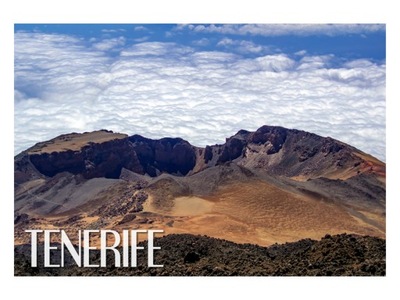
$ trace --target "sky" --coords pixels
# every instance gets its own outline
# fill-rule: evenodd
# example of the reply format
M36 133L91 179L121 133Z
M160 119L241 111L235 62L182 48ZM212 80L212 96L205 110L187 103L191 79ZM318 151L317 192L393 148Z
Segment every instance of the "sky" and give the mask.
M386 161L386 91L386 29L384 24L95 24L15 24L14 29L14 117L15 155L36 143L66 133L106 129L129 134L139 134L150 138L181 137L198 146L221 143L241 129L254 130L263 125L273 125L299 129L338 139Z

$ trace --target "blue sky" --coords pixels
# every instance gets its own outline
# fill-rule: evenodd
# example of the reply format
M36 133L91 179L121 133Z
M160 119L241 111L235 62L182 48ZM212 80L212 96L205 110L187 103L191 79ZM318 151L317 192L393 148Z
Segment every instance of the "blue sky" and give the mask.
M281 53L294 54L305 49L309 55L323 55L332 54L341 59L350 59L365 58L377 61L386 60L385 28L384 24L369 24L370 29L365 28L349 29L343 26L330 31L322 29L318 31L305 28L297 31L291 29L278 31L274 35L267 31L265 34L248 32L243 34L238 32L225 33L221 30L208 31L192 30L186 25L180 27L174 24L15 24L15 32L22 31L72 35L83 39L88 42L92 39L101 39L124 37L128 46L142 41L173 42L200 49L211 51L216 49L220 50L218 44L223 36L238 42L238 40L268 47L270 53ZM256 52L240 52L240 54L246 56L256 56ZM195 27L208 26L207 24L194 24ZM224 24L216 24L215 27L223 28ZM280 28L286 25L275 25ZM232 24L228 26L242 26ZM328 23L323 25L329 27ZM231 50L236 51L232 46ZM270 24L271 28L274 24Z
M310 131L325 136L330 136L351 144L385 161L386 106L385 97L386 71L385 25L377 24L189 24L182 25L171 24L17 24L14 29L15 59L15 154L38 142L71 131L79 132L104 128L131 134L141 134L148 137L179 136L198 146L220 143L240 129L254 130L264 124L277 125Z

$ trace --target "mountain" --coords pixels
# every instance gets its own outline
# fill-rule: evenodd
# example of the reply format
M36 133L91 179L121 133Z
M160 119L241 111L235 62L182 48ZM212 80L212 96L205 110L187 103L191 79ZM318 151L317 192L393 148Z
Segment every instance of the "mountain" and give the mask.
M206 235L239 243L249 243L267 246L277 243L293 242L305 238L319 239L328 234L347 233L385 238L385 184L386 178L385 163L351 146L337 140L298 130L272 126L263 126L254 132L241 130L220 145L197 147L180 138L164 138L156 140L136 135L130 136L105 130L91 132L66 134L36 145L17 155L14 160L15 172L15 244L29 243L29 238L23 231L28 228L106 229L147 228L165 229L166 234L183 233Z
M180 138L163 138L159 140L153 140L137 135L129 136L105 130L93 132L65 134L46 142L40 143L18 155L15 160L15 177L17 182L25 182L25 175L37 176L44 175L50 177L65 171L74 174L80 174L87 179L98 177L113 178L118 179L123 168L139 174L155 177L163 173L180 176L192 175L210 167L221 165L228 162L232 162L249 169L261 170L268 174L289 177L302 180L321 177L346 179L360 173L373 173L383 178L385 177L385 165L376 159L346 144L331 138L325 138L308 132L271 126L264 126L253 132L241 130L233 136L226 139L226 144L209 146L202 148L193 146L188 142ZM34 168L28 168L30 162Z

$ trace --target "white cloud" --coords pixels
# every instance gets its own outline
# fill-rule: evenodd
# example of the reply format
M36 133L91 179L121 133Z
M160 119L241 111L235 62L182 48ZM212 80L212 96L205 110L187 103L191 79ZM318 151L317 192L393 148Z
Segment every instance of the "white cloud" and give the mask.
M115 29L102 29L101 32L104 33L115 33L126 32L126 29L122 28L119 28Z
M298 56L303 56L307 54L307 51L305 50L301 50L294 53L294 54Z
M189 47L176 47L175 43L150 42L145 42L143 43L135 44L129 48L121 52L121 56L153 56L174 55L183 55L188 52L192 51Z
M85 46L80 39L74 38L64 35L56 35L35 33L31 34L27 33L17 33L15 39L15 78L16 90L27 98L37 98L49 102L55 102L66 103L75 98L77 92L81 91L86 95L92 93L97 94L97 90L103 89L102 74L106 74L108 66L109 59L100 52L93 51ZM94 74L96 74L95 78L90 77Z
M268 55L263 57L259 57L254 60L258 62L261 67L263 71L274 72L290 71L296 64L296 62L285 55L280 54L278 55Z
M183 30L187 29L195 32L206 33L214 33L238 35L249 35L272 36L295 35L305 36L312 35L323 35L334 36L348 34L362 34L381 31L385 30L385 24L254 24L238 25L234 24L220 25L194 25L190 24L188 25L178 25L174 30Z
M305 71L308 70L313 70L324 69L329 68L329 66L331 59L335 57L332 55L322 55L318 56L306 56L302 57L297 68L299 70Z
M230 46L235 44L234 40L233 40L229 38L224 38L218 42L217 45L218 46ZM236 45L239 43L237 40Z
M37 142L52 138L60 134L75 131L86 131L104 128L129 134L139 134L153 138L168 136L179 136L199 146L224 142L226 138L241 129L254 130L264 124L277 125L304 130L339 139L385 160L385 65L374 63L368 60L358 60L335 66L331 62L333 56L304 56L296 60L285 54L259 56L255 58L245 58L233 53L219 51L199 51L173 43L146 42L123 48L120 56L109 58L106 53L86 46L81 40L62 35L48 35L36 33L15 33L15 152L18 153Z
M147 41L149 38L149 36L145 36L143 37L134 39L135 42L139 43Z
M198 40L194 40L192 43L193 45L198 46L206 46L210 44L210 43L209 39L205 38L202 38Z
M224 38L218 42L217 45L218 46L245 54L251 53L256 54L270 53L271 51L270 47L259 45L254 43L250 41L242 40L233 40L228 38Z
M134 31L148 31L148 28L144 27L146 26L138 25L140 26L135 26L134 29Z
M102 51L117 50L122 46L125 45L126 40L125 37L121 36L117 38L105 39L104 39L99 42L93 44L93 47L98 50Z

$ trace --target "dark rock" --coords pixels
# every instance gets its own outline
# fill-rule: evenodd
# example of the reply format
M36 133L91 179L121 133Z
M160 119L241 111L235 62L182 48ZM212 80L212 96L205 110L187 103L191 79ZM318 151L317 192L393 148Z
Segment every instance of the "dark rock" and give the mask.
M223 148L222 152L219 157L217 163L217 164L226 162L231 161L237 158L242 155L244 148L246 144L246 141L233 137L228 139Z
M117 139L100 143L90 143L77 151L69 150L49 153L27 154L30 161L37 170L43 175L51 177L62 172L68 172L74 174L82 174L87 179L96 177L119 178L122 168L125 168L134 172L143 173L143 170L140 165L135 152L127 138L123 139ZM20 168L15 171L20 171Z
M131 213L126 215L125 215L122 220L118 222L118 226L119 225L126 223L127 223L134 220L136 217L136 215Z
M194 252L189 252L185 255L184 259L184 263L194 263L200 260L200 255L198 253Z
M46 268L40 267L43 260L43 254L38 259L39 268L30 268L30 245L19 245L14 248L15 256L15 276L78 276L146 276L150 275L163 276L385 276L386 270L386 253L385 240L367 236L345 235L336 235L318 241L307 239L292 243L264 247L248 244L237 244L224 240L187 234L171 234L154 240L154 244L162 248L155 252L154 260L156 264L163 264L164 268L148 268L146 255L138 256L138 268L118 268L112 267L113 254L109 255L110 263L108 268L80 268L75 265L71 257L67 257L65 268ZM95 262L99 260L99 251L91 251L91 261ZM143 246L145 254L147 247L147 242L140 242L138 246ZM43 244L38 244L38 253L43 253ZM362 249L362 257L357 255L355 249ZM53 253L60 251L59 247ZM322 252L327 253L323 257ZM274 260L270 259L274 255ZM365 258L364 262L360 261Z
M272 147L268 150L267 154L273 154L279 152L285 142L289 130L282 127L268 126L261 126L257 131L253 133L251 139L250 137L250 142L258 144L263 144L268 142L272 144Z
M208 146L206 146L205 149L204 157L205 161L205 163L208 163L213 157L213 152L212 147Z
M166 172L170 174L185 175L194 168L196 161L196 157L195 148L186 141L179 138L165 138L157 140L148 139L138 135L133 135L129 139L136 153L142 167L146 173L153 177L158 175L163 172Z
M17 214L14 219L14 224L23 223L28 221L29 220L29 216L27 214L23 213L21 214Z
M355 154L359 150L331 138L326 138L307 132L275 126L262 126L254 132L241 130L233 136L227 139L225 144L197 148L180 138L164 138L157 140L149 139L139 135L100 142L89 142L78 150L66 149L51 153L36 151L44 145L54 143L53 139L37 145L15 157L15 180L17 184L47 176L51 177L62 172L68 172L74 174L80 174L87 179L96 177L119 178L129 181L137 181L133 173L146 174L155 177L163 173L167 173L180 176L186 176L214 166L232 162L245 165L248 158L251 166L268 174L288 177L303 176L310 178L329 177L324 174L330 172L337 174L337 170L354 169L354 175L358 174L379 172L385 175L385 165L375 161L374 163L367 162ZM67 135L58 137L58 140L71 138ZM270 158L278 152L282 154L278 157Z
M60 227L73 224L83 219L83 216L81 215L76 215L72 217L71 217L64 221L59 221L54 223L55 226L59 226Z

